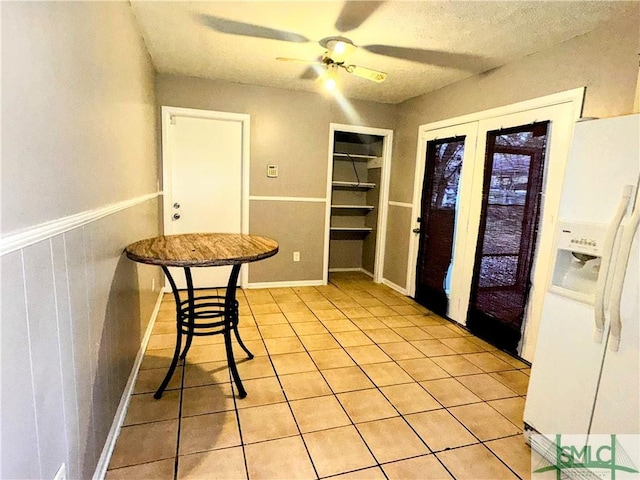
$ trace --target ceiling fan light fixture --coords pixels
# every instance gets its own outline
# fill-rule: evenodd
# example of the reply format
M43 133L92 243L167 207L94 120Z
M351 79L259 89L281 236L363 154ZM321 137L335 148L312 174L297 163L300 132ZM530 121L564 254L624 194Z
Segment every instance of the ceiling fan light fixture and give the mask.
M303 79L314 78L314 71L318 74L316 82L323 84L325 90L329 91L336 90L337 86L337 75L340 68L353 75L362 78L378 83L385 81L387 76L386 73L360 66L345 64L345 60L356 48L352 41L344 37L328 37L319 41L319 44L327 49L321 57L314 61L310 61L291 58L277 57L277 60L292 61L310 64L314 66L313 70L309 69L299 78ZM321 66L326 69L323 74Z
M337 87L337 82L335 78L329 77L325 79L324 84L324 88L329 91L334 91Z
M326 57L337 63L343 63L346 59L353 51L355 47L349 39L342 37L329 37L318 42L327 49Z
M326 90L331 91L335 90L337 87L337 80L338 66L335 64L331 64L327 66L327 70L325 74L323 83Z
M345 53L346 49L346 43L345 43L341 41L337 41L333 49L336 54L341 55Z

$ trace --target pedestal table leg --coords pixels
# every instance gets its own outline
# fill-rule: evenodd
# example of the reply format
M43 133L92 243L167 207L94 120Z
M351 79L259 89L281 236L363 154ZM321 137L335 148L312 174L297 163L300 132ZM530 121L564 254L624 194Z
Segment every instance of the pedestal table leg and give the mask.
M238 264L233 266L227 287L225 297L225 319L224 338L228 364L235 384L238 390L238 394L239 398L244 398L247 394L243 386L236 366L232 348L231 337L231 330L237 328L237 318L233 317L237 315L236 306L236 290L238 277L241 265ZM236 329L236 337L238 337Z
M184 349L179 357L184 360L191 346L195 327L195 319L196 315L194 289L191 272L189 267L184 267L188 299L188 320L187 337Z
M165 377L160 386L154 395L154 399L160 399L163 393L172 377L178 362L181 346L182 336L180 324L181 321L180 302L179 292L175 283L167 267L163 266L161 267L171 286L176 306L176 325L177 333L176 344L172 361Z

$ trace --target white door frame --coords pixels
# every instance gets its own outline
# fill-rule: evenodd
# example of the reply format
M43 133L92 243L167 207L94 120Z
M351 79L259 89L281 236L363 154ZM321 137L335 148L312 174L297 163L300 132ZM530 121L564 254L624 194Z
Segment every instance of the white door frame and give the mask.
M393 130L361 126L357 126L334 123L330 123L328 161L325 212L325 235L323 269L323 283L328 284L330 228L332 188L334 133L338 131L379 136L384 138L383 145L380 192L378 203L378 215L376 231L376 241L374 267L374 282L381 283L383 278L384 258L386 238L391 161L393 134Z
M172 117L176 116L233 121L240 122L242 127L242 140L241 169L242 173L241 198L241 233L249 233L249 189L250 155L250 115L179 107L167 106L161 106L162 132L162 155L163 229L169 224L172 211L171 198L172 186L171 182L172 164L170 144L168 130ZM241 268L240 285L246 287L248 280L248 267Z
M481 153L474 167L472 194L474 204L470 205L469 221L477 223L481 206L477 196L482 194L482 190L485 138L484 128L500 128L500 119L504 119L506 126L510 118L526 118L529 122L546 120L549 115L553 115L557 126L551 125L552 130L559 128L557 120L562 119L562 135L556 137L547 154L548 159L553 159L553 164L548 160L545 166L544 201L540 219L541 235L537 244L532 275L539 284L531 290L527 307L525 328L521 342L521 357L532 358L536 340L542 300L548 280L548 272L536 271L536 259L552 255L553 239L555 233L561 188L568 155L573 125L580 117L584 95L584 87L571 90L510 105L419 126L411 228L417 227L416 219L419 215L422 193L420 186L424 175L424 162L426 150L426 140L439 130L460 127L466 124L476 123L478 129L476 151ZM409 252L407 268L407 291L409 296L415 296L416 269L418 250L418 237L410 231ZM473 268L475 252L468 249L465 255L466 260L463 267L466 272ZM468 224L467 235L477 238L477 225ZM460 305L460 312L466 317L467 305ZM536 117L537 111L546 118ZM550 139L554 132L550 132Z

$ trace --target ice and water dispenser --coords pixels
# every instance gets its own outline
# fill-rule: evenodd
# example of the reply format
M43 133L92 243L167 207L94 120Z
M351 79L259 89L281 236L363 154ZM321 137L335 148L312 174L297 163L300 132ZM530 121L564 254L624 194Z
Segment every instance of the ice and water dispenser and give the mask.
M556 293L588 303L593 303L601 263L602 249L607 229L606 225L590 223L568 222L560 222L556 245L556 257L550 290Z

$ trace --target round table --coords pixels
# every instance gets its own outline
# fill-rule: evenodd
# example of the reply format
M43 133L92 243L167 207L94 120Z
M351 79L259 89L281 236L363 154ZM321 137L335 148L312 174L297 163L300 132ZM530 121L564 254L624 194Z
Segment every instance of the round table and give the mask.
M240 398L244 398L246 394L236 367L231 342L231 331L235 334L238 343L251 360L253 356L243 343L238 331L238 303L236 299L236 290L241 264L258 261L275 255L278 251L278 244L275 240L265 237L247 234L195 233L160 236L139 241L127 246L125 250L127 257L136 262L160 266L170 283L176 304L176 314L177 336L173 359L164 379L154 396L157 400L161 397L175 370L179 359L185 359L192 342L193 336L224 334L227 361ZM207 267L231 265L232 269L224 296L210 295L196 297L190 268L195 267ZM181 300L179 291L168 267L183 267L187 288L187 300ZM186 335L185 346L182 350L182 335Z

